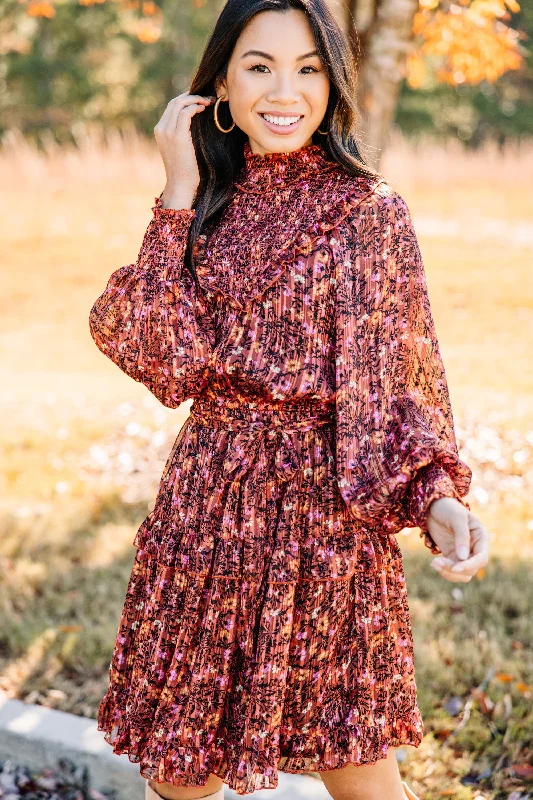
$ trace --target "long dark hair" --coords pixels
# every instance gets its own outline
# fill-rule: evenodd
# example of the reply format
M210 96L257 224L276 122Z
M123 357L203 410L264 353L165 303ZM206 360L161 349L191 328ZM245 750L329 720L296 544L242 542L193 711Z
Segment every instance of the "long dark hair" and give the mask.
M313 31L317 50L325 66L330 82L329 99L324 119L320 127L329 131L327 136L314 132L312 143L321 145L327 158L338 162L350 175L375 177L381 175L365 163L356 142L358 111L354 95L357 73L357 66L347 39L336 21L325 0L228 0L219 16L191 84L189 93L216 96L217 79L226 78L228 64L238 39L246 24L258 13L270 10L286 12L292 9L299 9L306 13ZM184 263L196 281L193 254L194 244L204 224L211 220L215 221L229 200L231 185L244 163L243 148L248 137L237 125L227 135L219 131L214 122L213 104L191 118L191 129L200 175L200 181L193 203L196 213L191 225ZM219 120L222 127L231 128L231 118L226 109L224 115L219 107Z

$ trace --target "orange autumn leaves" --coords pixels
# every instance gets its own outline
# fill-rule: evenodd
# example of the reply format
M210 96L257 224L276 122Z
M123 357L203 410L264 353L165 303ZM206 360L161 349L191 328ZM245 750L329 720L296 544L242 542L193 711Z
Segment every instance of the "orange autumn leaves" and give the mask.
M509 26L510 13L521 10L516 0L458 0L452 3L439 0L421 0L413 25L414 48L407 56L405 75L410 86L415 89L423 85L430 72L440 81L453 85L476 84L483 80L494 82L507 71L519 69L524 61L519 42L526 34ZM55 17L55 6L66 1L88 6L111 2L116 2L125 13L124 29L146 44L155 43L162 34L163 12L152 0L19 0L31 17ZM199 7L205 4L205 0L191 0L193 6Z
M510 17L509 11L516 13L521 9L516 0L460 0L445 5L437 0L420 0L420 6L414 20L413 34L418 44L408 57L406 69L406 77L411 87L416 89L422 87L428 72L428 62L433 61L433 70L438 80L453 85L476 84L483 80L494 82L508 70L519 69L523 62L518 40L526 35L506 24Z
M111 0L119 5L122 12L133 12L133 14L123 17L123 29L131 35L136 36L141 42L149 44L155 42L160 38L162 30L163 14L161 8L151 0ZM21 4L26 6L26 11L29 16L52 18L56 15L56 6L66 0L18 0ZM107 0L73 0L79 5L84 7L104 4Z

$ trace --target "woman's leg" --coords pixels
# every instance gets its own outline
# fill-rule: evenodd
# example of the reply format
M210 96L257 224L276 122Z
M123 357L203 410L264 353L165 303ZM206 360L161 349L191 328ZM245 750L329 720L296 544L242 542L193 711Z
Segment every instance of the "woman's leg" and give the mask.
M388 747L387 756L372 764L359 765L349 764L341 768L320 772L320 776L328 792L334 800L386 800L405 800L406 796L402 786L402 781L398 766L394 747Z
M350 764L338 769L320 772L320 776L328 792L334 800L394 800L406 800L394 747L389 747L386 757L373 764L357 766ZM204 787L182 787L167 783L157 783L149 779L148 785L166 800L197 800L215 792L223 786L223 780L212 773Z
M168 800L197 800L213 794L223 787L223 782L221 778L211 773L207 782L204 786L177 786L167 782L162 782L158 783L153 780L148 780L149 787L162 797Z

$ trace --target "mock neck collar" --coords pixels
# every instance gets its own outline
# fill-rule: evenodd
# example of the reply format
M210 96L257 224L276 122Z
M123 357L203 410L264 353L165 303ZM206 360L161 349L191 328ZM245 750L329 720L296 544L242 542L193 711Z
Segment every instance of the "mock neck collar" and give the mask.
M275 152L262 155L253 152L248 141L244 145L243 153L245 162L241 172L236 182L237 186L248 191L265 191L271 189L281 188L311 178L324 171L338 166L336 162L329 161L322 147L314 142L289 152Z

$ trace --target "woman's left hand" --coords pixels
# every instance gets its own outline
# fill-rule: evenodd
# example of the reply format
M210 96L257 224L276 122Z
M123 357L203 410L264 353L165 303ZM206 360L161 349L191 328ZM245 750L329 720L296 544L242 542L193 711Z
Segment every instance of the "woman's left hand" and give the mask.
M430 564L446 579L457 582L469 582L480 568L488 563L490 533L477 517L454 497L443 497L434 500L430 503L427 521L427 528L432 538L441 551L442 555L437 555Z

